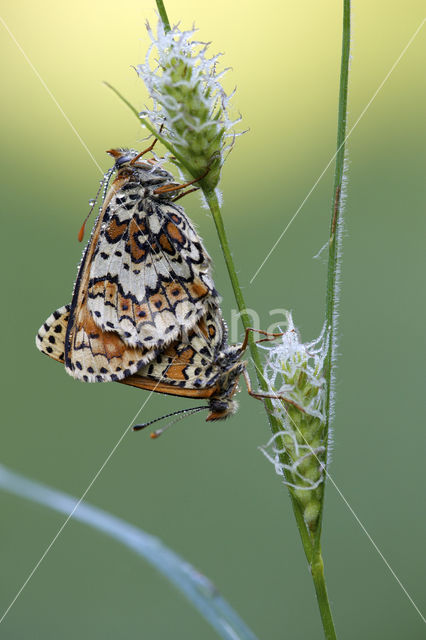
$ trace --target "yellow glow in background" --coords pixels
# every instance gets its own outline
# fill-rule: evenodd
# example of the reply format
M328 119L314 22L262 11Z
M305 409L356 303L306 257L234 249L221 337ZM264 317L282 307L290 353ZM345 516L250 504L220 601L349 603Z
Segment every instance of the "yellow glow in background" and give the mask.
M419 33L349 138L349 161L336 414L332 476L418 605L424 589L424 465L421 442L424 437L425 218L424 213L425 137L425 26ZM307 341L321 328L325 293L325 258L312 259L327 240L332 193L332 166L323 177L252 285L251 278L334 154L341 39L341 2L203 3L168 1L168 15L187 29L195 20L201 40L213 41L212 53L223 50L229 90L236 85L235 112L243 114L242 128L250 130L238 140L223 171L224 217L247 302L268 327L273 309L290 308ZM0 58L2 73L2 209L3 233L2 462L20 472L79 497L147 396L119 385L79 385L34 348L34 334L54 308L69 301L81 249L75 237L98 185L100 172L2 24ZM223 425L206 425L199 416L191 417L154 443L144 434L128 434L89 494L87 500L157 535L209 576L261 639L321 637L314 595L284 489L257 448L269 438L262 406L241 392L239 414ZM107 79L142 110L148 96L131 66L142 62L149 41L143 22L155 23L154 2L60 2L3 4L1 16L103 170L110 166L104 150L114 146L140 147L145 134L132 115L101 82ZM3 638L87 638L212 639L217 636L175 591L133 555L80 525L71 521L0 627ZM329 591L341 638L421 638L422 621L332 486L327 494L323 542ZM354 6L348 128L357 120L424 18L424 2L395 3L358 1ZM64 520L41 508L0 493L2 516L0 611L6 608ZM182 202L197 225L214 260L216 281L228 321L235 306L211 219L194 194ZM188 405L183 400L154 396L140 418L146 420Z

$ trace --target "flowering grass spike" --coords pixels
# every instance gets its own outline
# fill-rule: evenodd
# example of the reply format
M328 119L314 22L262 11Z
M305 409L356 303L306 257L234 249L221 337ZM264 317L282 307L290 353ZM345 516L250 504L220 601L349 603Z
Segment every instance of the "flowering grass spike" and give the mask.
M281 431L272 437L267 446L272 448L272 456L266 449L262 449L263 453L274 463L277 473L285 477L285 482L302 507L305 521L311 530L315 529L320 511L322 497L327 445L325 435L325 412L326 386L323 370L325 357L328 347L328 340L324 330L317 340L306 344L302 343L293 322L291 314L288 314L288 329L284 334L280 343L271 347L266 347L268 355L264 373L270 392L276 394L276 398L272 400L273 414L281 426ZM281 453L285 453L288 459L288 464L283 464L280 458Z
M196 30L181 31L177 25L166 32L163 23L159 21L156 36L147 24L152 43L146 55L145 63L137 67L138 74L144 82L153 101L153 108L140 114L147 119L158 129L163 125L162 136L176 152L177 163L184 172L189 172L193 178L203 177L200 183L204 191L211 192L217 187L226 151L231 148L235 134L233 127L236 121L231 121L228 114L228 104L232 95L227 96L220 82L227 69L217 72L217 62L220 54L208 58L208 43L203 43L193 39Z

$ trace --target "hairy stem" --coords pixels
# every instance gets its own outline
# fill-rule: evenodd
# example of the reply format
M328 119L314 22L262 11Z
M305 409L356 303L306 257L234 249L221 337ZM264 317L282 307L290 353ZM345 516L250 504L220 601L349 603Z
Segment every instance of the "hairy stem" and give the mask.
M344 184L346 131L350 48L351 24L351 0L343 0L343 15L342 46L338 111L336 160L332 207L329 242L329 251L326 302L326 323L329 333L329 346L324 365L326 384L326 405L325 409L326 419L325 445L328 449L329 434L332 415L332 403L334 392L334 376L337 340L338 290L338 279L341 265L342 241L342 195ZM324 498L322 499L317 531L315 539L315 546L319 548L321 535Z
M351 26L351 5L350 0L343 0L343 15L342 46L337 131L337 146L329 245L329 255L327 281L326 306L326 323L329 333L329 343L328 352L325 359L324 369L326 382L326 424L325 445L328 451L328 446L334 388L334 374L337 339L338 279L340 271L342 236L342 193L344 185L346 131ZM323 563L320 544L324 503L324 492L317 527L314 538L314 546L311 564L311 570L326 640L336 640L336 635L325 583Z

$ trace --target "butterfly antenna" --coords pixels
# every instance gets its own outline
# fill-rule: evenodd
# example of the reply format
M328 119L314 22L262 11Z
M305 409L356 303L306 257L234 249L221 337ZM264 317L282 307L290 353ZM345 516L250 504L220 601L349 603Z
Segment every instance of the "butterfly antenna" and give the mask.
M100 183L98 190L94 199L89 200L90 209L79 231L78 236L78 241L81 242L84 236L85 228L87 221L94 209L96 205L97 200L102 190L103 192L102 205L105 198L106 192L106 188L108 184L113 171L111 168L103 177Z
M162 416L145 423L136 425L133 426L133 430L138 431L143 429L161 420L174 416L179 415L179 417L173 420L166 425L162 428L154 431L149 436L154 439L158 438L159 436L171 426L182 419L187 416L209 408L208 406L199 406L197 407L189 408L176 411Z

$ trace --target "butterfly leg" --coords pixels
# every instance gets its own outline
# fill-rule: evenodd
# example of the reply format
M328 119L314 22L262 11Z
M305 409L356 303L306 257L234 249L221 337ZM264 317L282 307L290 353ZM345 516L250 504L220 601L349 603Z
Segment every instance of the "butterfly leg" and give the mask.
M172 201L175 202L180 199L192 192L198 191L200 189L197 187L190 189L189 190L182 193L173 199Z
M282 395L283 394L270 393L259 391L256 392L252 390L251 381L246 368L245 367L242 373L247 387L247 390L250 396L260 400L271 399L281 400L285 403L289 404L293 406L301 412L306 413L302 407L292 400Z
M154 142L147 148L141 152L134 158L130 161L130 165L132 165L136 163L141 157L147 153L148 153L153 150L154 147L158 141L158 138L155 138ZM164 125L162 124L160 128L159 133L161 134Z
M154 194L158 194L181 190L203 179L209 172L210 168L208 167L206 171L202 175L195 179L184 184L179 185L179 184L174 185L170 186L160 187L154 191Z
M283 336L285 332L275 333L269 333L265 331L259 329L249 328L251 327L245 329L245 336L243 342L241 346L242 353L247 347L250 332L255 332L269 337L255 341L257 343L267 341L271 341L279 337Z

